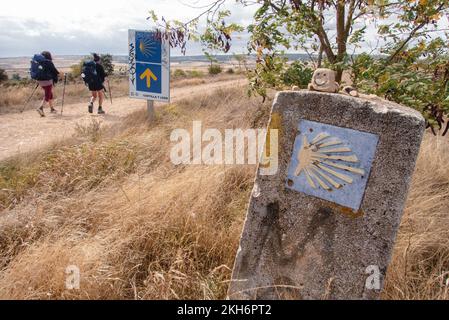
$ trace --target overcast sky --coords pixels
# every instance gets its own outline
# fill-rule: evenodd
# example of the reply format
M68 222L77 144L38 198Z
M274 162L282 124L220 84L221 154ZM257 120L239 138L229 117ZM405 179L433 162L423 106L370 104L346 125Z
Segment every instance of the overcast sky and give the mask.
M192 6L199 7L210 4L212 0L71 0L67 1L57 0L7 0L1 2L0 11L0 57L28 56L47 49L56 55L84 55L93 52L117 54L127 54L127 29L134 29L146 30L153 27L147 19L150 10L154 10L159 17L163 16L168 20L176 19L183 21L188 21L196 16L205 9L192 8ZM247 26L252 20L256 6L243 7L237 4L235 0L227 0L227 8L231 10L231 21ZM374 23L365 19L359 23L369 24L364 46L361 51L371 51L370 42L374 44L377 40ZM244 34L234 39L231 51L237 53L244 52L248 35ZM199 44L189 43L186 55L202 54L202 50ZM440 20L441 27L449 28L448 16ZM328 28L335 29L335 23L331 19ZM179 50L173 50L171 55L180 55Z
M185 21L196 16L202 10L193 8L185 4L199 6L210 3L210 0L122 0L118 1L106 0L77 0L73 1L27 0L2 1L0 12L0 57L28 56L43 50L48 50L57 55L78 54L87 54L91 52L97 52L117 54L127 54L127 29L148 29L152 25L146 20L149 10L153 10L160 16L170 19ZM230 1L228 6L232 13L232 21L248 24L251 20L254 8L235 7L234 1ZM233 52L241 52L245 46L245 39L241 38L234 41ZM199 45L189 44L187 55L202 54ZM173 55L180 54L174 50Z

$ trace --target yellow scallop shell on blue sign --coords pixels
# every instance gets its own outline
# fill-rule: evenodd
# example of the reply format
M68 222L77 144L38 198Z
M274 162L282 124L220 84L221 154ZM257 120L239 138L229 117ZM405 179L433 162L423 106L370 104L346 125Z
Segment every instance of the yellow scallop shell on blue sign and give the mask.
M298 127L298 131L288 171L286 185L289 189L332 202L358 211L361 206L379 139L378 135L306 120L300 120Z

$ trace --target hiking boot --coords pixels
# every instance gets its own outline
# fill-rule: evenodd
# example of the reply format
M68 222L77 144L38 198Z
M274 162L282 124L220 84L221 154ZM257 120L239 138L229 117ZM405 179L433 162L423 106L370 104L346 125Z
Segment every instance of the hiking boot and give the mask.
M51 113L57 113L57 110L53 108L51 108Z
M91 102L88 106L88 111L89 113L93 113L93 105Z
M105 112L102 108L101 105L98 109L98 114L105 114Z
M41 107L35 110L39 113L39 114L41 117L45 117L44 110L43 112L43 107Z

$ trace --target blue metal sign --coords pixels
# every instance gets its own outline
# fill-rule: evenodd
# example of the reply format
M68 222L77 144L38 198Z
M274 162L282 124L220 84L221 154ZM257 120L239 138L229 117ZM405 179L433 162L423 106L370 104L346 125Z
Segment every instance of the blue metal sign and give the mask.
M168 42L162 37L155 32L138 31L134 30L129 30L129 67L130 97L151 100L155 100L169 102L170 98L170 89L169 85L170 79L170 47Z

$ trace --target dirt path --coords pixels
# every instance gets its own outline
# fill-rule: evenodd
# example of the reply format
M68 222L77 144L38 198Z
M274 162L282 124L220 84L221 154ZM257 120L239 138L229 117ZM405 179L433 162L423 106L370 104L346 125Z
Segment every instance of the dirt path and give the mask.
M126 97L114 99L112 106L109 102L104 103L104 108L107 113L105 116L91 115L87 114L87 103L73 104L64 106L64 112L61 117L60 113L51 115L46 107L46 117L41 119L35 110L29 110L22 113L0 115L0 161L4 160L12 156L41 148L61 139L69 138L74 134L76 125L89 122L94 117L101 118L104 125L111 125L119 122L127 115L135 111L146 107L146 101L142 100L130 99ZM216 89L222 87L229 87L244 84L244 79L215 82L194 86L175 88L171 90L172 101L176 101L187 96Z

